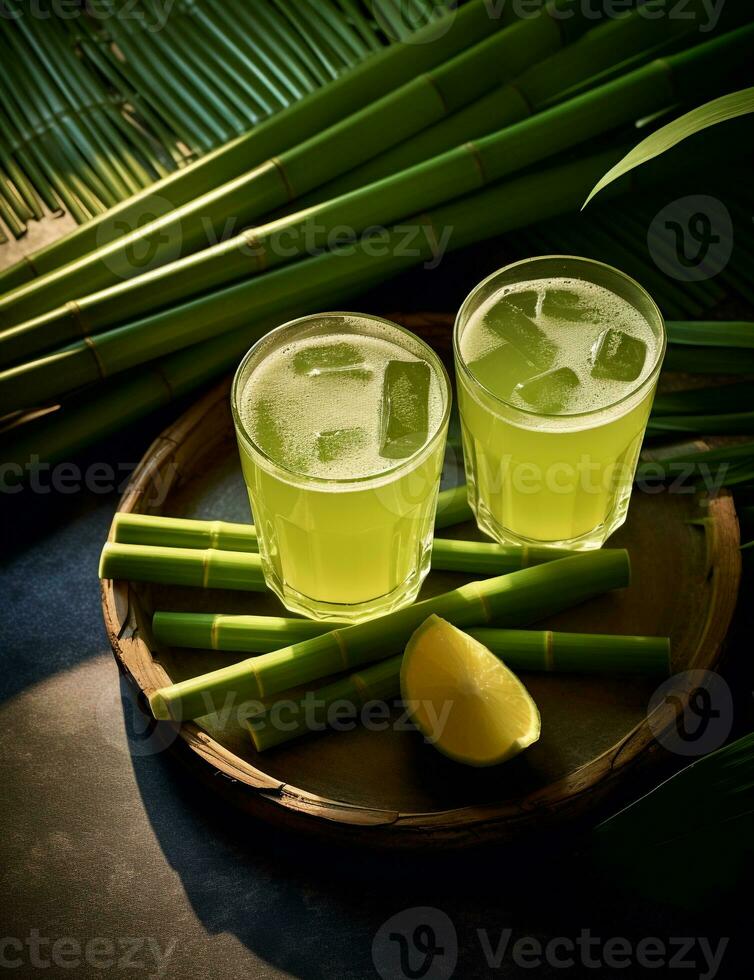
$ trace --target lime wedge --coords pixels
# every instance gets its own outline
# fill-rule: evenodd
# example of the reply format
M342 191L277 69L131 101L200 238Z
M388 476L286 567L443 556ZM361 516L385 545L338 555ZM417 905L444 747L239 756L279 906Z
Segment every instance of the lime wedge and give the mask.
M419 729L437 749L455 761L478 767L497 764L513 757L538 740L541 728L539 711L524 685L498 658L479 642L438 616L432 614L412 635L406 647L401 668L401 690L403 699Z

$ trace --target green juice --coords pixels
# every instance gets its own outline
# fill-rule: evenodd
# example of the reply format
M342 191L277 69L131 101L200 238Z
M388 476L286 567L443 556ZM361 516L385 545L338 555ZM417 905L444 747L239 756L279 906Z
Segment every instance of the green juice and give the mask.
M586 260L552 258L521 262L480 285L460 312L455 337L459 403L470 501L480 527L501 542L587 549L597 547L625 520L636 466L664 349L664 329L660 315L650 298L633 281L606 266Z
M446 436L450 397L447 377L440 361L422 341L392 323L354 314L325 314L307 317L275 330L253 348L239 369L234 385L233 404L242 466L258 536L266 580L288 608L316 618L357 621L393 610L412 601L429 569L434 518Z

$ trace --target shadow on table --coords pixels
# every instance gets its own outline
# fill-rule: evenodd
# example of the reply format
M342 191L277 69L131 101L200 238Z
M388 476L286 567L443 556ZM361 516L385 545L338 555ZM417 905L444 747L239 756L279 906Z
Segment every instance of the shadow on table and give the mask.
M179 876L193 909L210 935L227 932L271 966L307 980L421 976L489 977L501 969L505 976L531 976L532 969L512 961L512 943L527 936L544 944L554 936L578 938L585 928L594 937L624 937L634 945L647 936L734 936L744 923L731 898L712 893L700 906L674 906L652 898L652 880L639 889L625 888L583 854L585 841L564 840L460 854L436 851L429 855L378 853L326 845L271 827L228 807L205 790L168 752L133 757L135 775L148 817L167 860ZM440 947L458 949L455 973L422 973L414 952L413 973L400 966L398 933L403 932L420 947L426 934L416 932L418 908L439 910L429 915ZM537 976L563 976L563 968L545 959L535 971ZM725 976L734 956L730 950L717 977ZM601 969L599 977L626 976L625 972ZM505 930L510 930L508 946L499 946ZM502 951L502 960L496 965L489 959ZM667 874L669 869L657 866L657 875Z

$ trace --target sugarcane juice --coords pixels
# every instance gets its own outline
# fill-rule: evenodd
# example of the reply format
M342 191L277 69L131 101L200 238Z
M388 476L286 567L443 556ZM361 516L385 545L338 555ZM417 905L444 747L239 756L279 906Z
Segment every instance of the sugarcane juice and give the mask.
M586 549L597 547L626 519L634 473L656 385L658 363L663 347L663 334L638 307L600 283L568 277L523 280L492 291L457 330L458 395L470 502L481 527L503 543L535 543Z
M398 326L375 318L352 315L327 315L306 318L271 334L261 344L250 370L236 384L237 425L242 466L257 530L266 579L288 607L314 617L356 621L392 610L413 600L429 568L433 525L443 458L450 399L448 380L440 361L424 343Z

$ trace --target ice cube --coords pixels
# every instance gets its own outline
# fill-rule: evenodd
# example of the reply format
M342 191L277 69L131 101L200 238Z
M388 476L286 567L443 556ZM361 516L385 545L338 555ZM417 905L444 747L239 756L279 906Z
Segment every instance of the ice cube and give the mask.
M524 313L514 305L514 301L520 294L515 294L497 303L485 316L484 323L495 335L514 347L540 370L545 370L551 366L557 352L556 346L536 324Z
M555 289L546 291L542 307L543 315L553 319L571 321L587 320L591 318L598 318L598 312L585 303L583 296L576 291L565 289Z
M549 413L558 413L562 410L571 394L578 388L580 383L578 377L572 369L567 367L561 367L538 375L516 386L515 393L528 404L540 412Z
M537 366L510 344L504 343L468 364L469 369L474 377L485 387L495 395L502 398L508 398L517 383L538 373Z
M427 439L429 423L429 399L431 374L429 365L421 361L402 361L390 360L387 365L384 376L381 418L381 442L380 453L384 458L397 459L406 458L421 449Z
M536 318L539 298L539 292L536 290L522 290L524 291L509 294L504 298L503 302L507 303L514 307L532 320Z
M343 342L339 342L320 346L306 347L296 352L293 358L293 365L296 373L312 377L334 374L356 377L368 377L371 372L363 362L362 353L356 345Z
M637 379L641 374L647 354L646 344L641 340L614 328L606 328L591 348L592 377L629 382Z
M320 461L326 463L342 460L362 446L366 438L366 433L364 429L357 427L330 430L317 433L317 454Z

